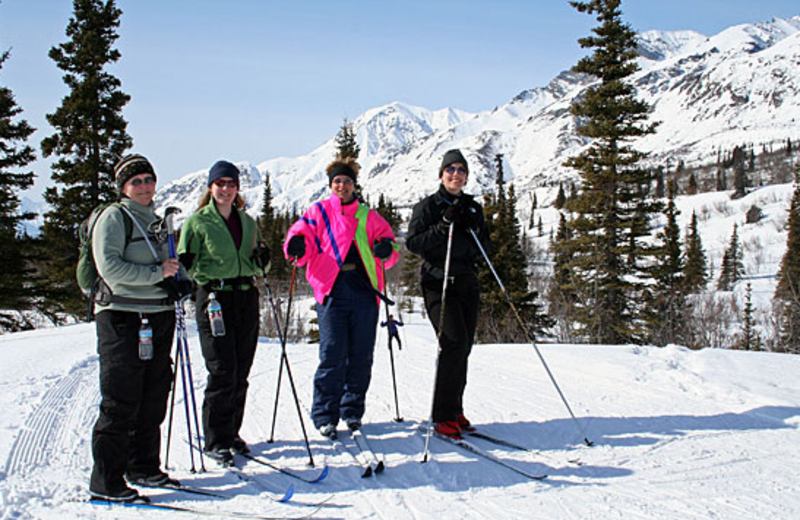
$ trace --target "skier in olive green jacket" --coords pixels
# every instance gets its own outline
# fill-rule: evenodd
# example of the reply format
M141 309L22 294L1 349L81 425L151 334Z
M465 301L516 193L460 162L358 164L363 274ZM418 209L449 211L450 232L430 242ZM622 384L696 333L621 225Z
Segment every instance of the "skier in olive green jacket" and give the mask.
M183 225L178 250L181 261L197 284L196 303L196 316L203 354L208 372L208 377L202 412L206 454L222 465L231 465L234 452L248 453L249 449L239 433L243 420L249 374L255 353L260 322L259 317L258 293L254 277L263 275L269 266L269 249L261 243L257 224L244 210L245 203L239 192L239 169L228 161L217 161L209 171L208 189L201 200L200 207ZM224 335L213 335L208 311L212 293L221 306L224 325Z
M106 207L98 217L92 233L92 253L101 282L94 301L99 360L101 401L99 415L93 429L92 440L93 467L89 490L92 498L115 501L133 501L140 498L138 492L127 485L148 486L178 483L160 469L160 426L165 416L172 375L170 351L175 325L174 301L165 289L181 286L184 295L189 289L173 279L179 268L178 259L169 259L166 243L148 230L157 220L152 201L155 192L156 175L152 165L144 156L134 154L125 157L115 166L115 177L121 202ZM139 353L139 331L145 318L152 330L152 352L149 358Z

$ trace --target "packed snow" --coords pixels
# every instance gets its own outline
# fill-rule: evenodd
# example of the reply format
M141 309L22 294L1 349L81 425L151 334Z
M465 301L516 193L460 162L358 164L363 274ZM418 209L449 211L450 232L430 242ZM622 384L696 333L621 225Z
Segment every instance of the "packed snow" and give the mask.
M800 356L723 350L692 351L681 347L607 346L547 344L537 345L580 423L570 416L531 344L477 345L472 353L465 411L481 431L529 448L524 452L474 440L476 444L525 471L549 475L544 481L534 481L435 438L430 443L431 460L421 463L425 439L418 429L429 414L435 358L435 337L417 302L416 310L403 314L402 349L393 351L398 381L400 423L395 406L385 329L379 331L364 429L375 449L385 456L386 472L364 479L350 458L332 449L311 427L306 411L303 415L317 469L310 468L298 417L285 376L273 443L269 443L280 351L278 341L262 337L254 365L243 435L258 456L312 476L326 463L331 474L319 484L307 484L241 459L242 471L256 482L247 484L206 459L206 471L191 472L181 391L175 403L174 429L169 461L172 474L186 484L217 491L228 498L211 498L164 490L145 490L156 502L222 512L236 512L282 517L345 518L395 518L700 519L800 519ZM85 502L91 465L90 438L99 399L95 329L91 323L0 336L0 456L6 460L0 476L0 518L19 520L193 518L193 514L97 505ZM288 355L301 402L309 407L317 352L315 344L288 344ZM188 322L197 398L202 398L205 376L195 324ZM295 498L283 505L267 497L283 491L294 483ZM295 300L298 309L310 307L307 300ZM586 446L583 431L594 446Z

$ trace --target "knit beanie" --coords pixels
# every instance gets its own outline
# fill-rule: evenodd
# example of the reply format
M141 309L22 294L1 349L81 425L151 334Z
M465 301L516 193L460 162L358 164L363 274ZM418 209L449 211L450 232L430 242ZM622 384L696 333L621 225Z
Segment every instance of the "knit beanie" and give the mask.
M449 166L455 163L462 163L469 173L468 165L466 160L462 154L459 149L453 149L446 152L443 158L439 171L439 178L441 178L444 170Z
M336 176L344 175L352 179L355 184L356 181L357 173L355 169L349 164L342 162L334 162L329 166L327 170L329 181L329 186L332 184L333 180Z
M209 171L207 186L210 187L216 180L227 177L231 178L236 181L238 186L239 180L239 170L236 166L229 162L224 160L219 160L213 165Z
M130 178L145 173L149 173L156 177L155 171L152 165L144 156L137 154L130 154L125 156L118 162L114 168L114 175L118 191L121 192L124 185Z

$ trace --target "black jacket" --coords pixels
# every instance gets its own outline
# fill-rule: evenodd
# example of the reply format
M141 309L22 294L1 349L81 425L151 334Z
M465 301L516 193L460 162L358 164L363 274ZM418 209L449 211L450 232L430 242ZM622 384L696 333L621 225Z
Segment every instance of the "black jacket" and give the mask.
M441 185L438 191L422 200L414 206L406 239L407 248L424 259L422 270L422 282L433 280L442 280L444 276L444 265L447 252L448 226L443 224L442 217L446 209L455 198ZM482 255L473 237L464 226L456 222L454 229L449 274L455 276L476 272L476 263L482 260ZM459 204L468 204L477 225L476 233L488 255L490 245L489 235L485 222L482 207L472 195L461 193Z

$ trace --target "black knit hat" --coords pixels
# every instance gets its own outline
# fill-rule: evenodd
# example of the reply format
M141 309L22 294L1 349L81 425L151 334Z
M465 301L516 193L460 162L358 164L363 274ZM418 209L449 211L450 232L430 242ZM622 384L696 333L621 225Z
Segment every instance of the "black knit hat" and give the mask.
M118 191L121 192L124 185L131 177L145 173L149 173L156 177L155 171L152 165L144 156L137 154L130 154L123 157L116 165L114 169L114 175Z
M210 187L216 180L227 177L234 179L238 186L239 180L239 169L231 163L225 160L220 160L213 165L209 171L207 186Z
M357 173L349 164L342 162L336 162L328 168L329 187L332 184L333 180L336 176L344 175L352 179L355 184L356 181Z
M449 166L456 163L462 163L469 173L469 168L466 160L459 149L453 149L446 152L443 158L439 171L439 178L441 178L444 170Z

